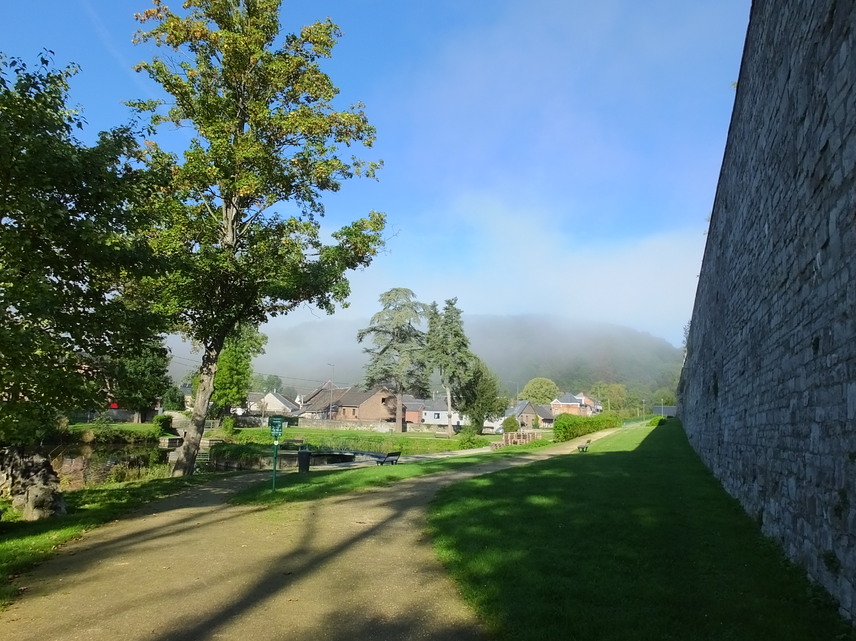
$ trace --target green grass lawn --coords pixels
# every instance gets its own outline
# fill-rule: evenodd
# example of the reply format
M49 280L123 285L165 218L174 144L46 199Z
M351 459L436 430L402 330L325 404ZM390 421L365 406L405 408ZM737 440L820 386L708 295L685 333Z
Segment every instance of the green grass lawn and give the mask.
M461 449L458 438L438 438L431 432L380 433L362 430L340 430L294 427L287 427L280 438L281 442L297 439L316 447L324 447L334 449L348 449L377 452L401 451L405 455L442 452ZM223 439L236 444L263 444L272 446L273 440L268 427L261 428L241 428L235 434L230 435L219 429L205 431L205 437ZM483 436L485 443L499 439L499 436Z
M266 483L245 490L235 495L230 501L239 504L274 505L288 502L308 501L361 490L373 487L387 486L412 477L438 473L503 457L512 456L543 447L549 443L543 441L530 444L503 448L494 452L465 455L419 462L379 466L375 465L347 470L321 470L314 468L311 474L288 473L278 476L277 487L275 491Z
M572 640L785 640L856 639L853 629L839 618L830 597L807 581L802 571L787 563L777 547L761 536L755 524L720 486L691 449L677 420L656 428L630 427L594 444L587 454L560 457L470 480L444 489L433 503L429 521L436 548L466 598L488 624L497 639L513 641Z

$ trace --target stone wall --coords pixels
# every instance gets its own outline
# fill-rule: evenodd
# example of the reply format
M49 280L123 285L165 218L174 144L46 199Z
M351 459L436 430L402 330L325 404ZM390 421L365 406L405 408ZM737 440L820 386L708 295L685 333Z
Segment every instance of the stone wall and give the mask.
M725 487L759 523L764 533L779 541L788 556L800 564L839 601L843 615L856 621L856 278L856 3L851 0L754 0L731 124L701 272L679 393L679 412L692 444Z

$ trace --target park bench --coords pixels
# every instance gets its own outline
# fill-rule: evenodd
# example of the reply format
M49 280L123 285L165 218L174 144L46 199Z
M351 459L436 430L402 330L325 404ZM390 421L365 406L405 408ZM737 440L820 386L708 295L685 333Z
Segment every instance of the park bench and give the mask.
M584 443L586 444L580 445L578 447L579 452L586 452L591 442L591 438Z
M401 454L400 450L399 452L391 452L386 454L383 458L376 461L376 465L393 464L397 464L398 461Z

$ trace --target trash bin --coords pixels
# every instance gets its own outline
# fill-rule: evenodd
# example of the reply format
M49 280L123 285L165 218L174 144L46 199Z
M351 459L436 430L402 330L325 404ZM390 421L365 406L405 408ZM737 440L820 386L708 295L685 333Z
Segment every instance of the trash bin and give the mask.
M301 449L297 451L298 471L301 473L308 473L310 466L311 452L307 449Z

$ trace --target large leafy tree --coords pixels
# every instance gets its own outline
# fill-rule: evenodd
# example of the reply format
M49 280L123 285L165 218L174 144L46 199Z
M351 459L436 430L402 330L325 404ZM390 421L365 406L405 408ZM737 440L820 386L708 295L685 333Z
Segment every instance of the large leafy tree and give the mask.
M414 292L406 288L393 288L379 296L382 309L372 316L369 327L359 330L357 337L359 343L369 337L373 346L363 349L369 356L369 361L366 365L364 383L367 388L383 384L396 394L396 430L401 431L403 427L402 396L407 392L418 397L427 396L429 387L428 381L429 371L425 351L426 334L420 329L427 311L426 306L416 300Z
M50 421L56 408L80 408L104 404L107 392L104 382L105 367L146 342L158 331L157 319L142 306L133 308L124 295L128 283L154 264L139 231L151 223L136 204L144 200L152 186L152 175L141 169L134 130L124 127L101 133L93 146L82 144L73 133L84 126L81 116L67 105L68 82L77 69L52 70L47 54L33 70L19 60L0 57L0 316L0 441L31 442Z
M134 103L139 109L152 111L153 123L179 125L195 133L180 161L151 146L152 165L169 167L174 180L157 205L165 222L152 233L152 246L171 261L171 276L153 283L182 333L202 346L203 354L190 429L179 452L173 474L192 474L220 354L226 341L239 325L256 327L271 316L286 313L308 301L329 313L350 294L346 272L368 265L382 244L383 215L374 212L332 233L332 242L321 239L318 217L324 213L321 194L339 189L342 181L356 175L373 175L377 164L341 156L341 148L357 144L371 146L376 132L358 106L339 110L333 105L338 90L319 65L329 56L341 32L330 20L303 27L299 32L280 37L279 0L186 0L182 16L157 1L137 18L151 29L138 33L138 41L150 41L167 50L165 55L137 65L169 93L169 106L147 101ZM273 208L288 203L287 215L276 215Z
M480 433L483 428L485 421L502 417L509 401L500 395L500 382L481 359L476 358L467 378L462 386L458 403L458 409L467 417L473 430Z
M218 365L214 381L215 390L211 398L212 405L217 412L222 415L229 413L232 407L244 405L252 382L252 359L263 353L267 337L255 328L239 326L236 332L227 339L218 361Z
M541 377L537 377L527 382L520 393L519 398L523 400L528 400L535 404L546 404L557 398L560 393L559 389L555 382L547 378Z
M105 374L110 400L115 401L121 407L134 411L135 415L135 422L141 422L146 411L151 410L171 386L171 381L168 375L169 351L164 345L162 339L158 338L136 345L133 349L108 363L105 368Z
M463 386L471 375L475 364L475 356L469 351L469 341L464 331L461 310L456 306L457 298L445 300L444 308L441 312L436 303L432 303L427 310L428 328L426 339L427 360L429 367L438 372L446 397L448 423L447 430L449 435L453 434L452 418L453 400L453 393L458 396Z

